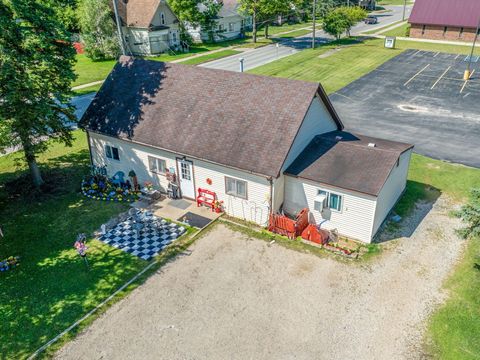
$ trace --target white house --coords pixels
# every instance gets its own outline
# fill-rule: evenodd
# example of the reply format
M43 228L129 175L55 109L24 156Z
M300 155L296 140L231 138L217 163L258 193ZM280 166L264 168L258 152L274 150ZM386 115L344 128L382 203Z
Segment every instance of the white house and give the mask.
M407 173L412 149L411 145L366 137L343 131L343 125L320 84L182 65L122 57L97 94L81 121L88 135L92 161L97 166L107 165L108 173L135 171L141 183L151 181L163 192L168 187L167 171L177 175L182 197L196 199L198 187L214 191L228 214L266 226L270 212L284 211L293 214L306 207L311 211L310 221L328 229L337 229L340 234L369 243L405 189Z
M219 12L217 22L215 41L229 40L242 37L247 29L251 28L252 24L252 20L251 16L244 15L240 10L240 5L238 0L221 0L222 6ZM186 28L188 32L192 37L193 40L197 42L209 41L209 34L207 30L199 26L195 26L187 25Z
M168 5L166 0L117 0L120 18L122 22L122 29L127 50L131 54L144 56L155 55L174 49L178 49L180 45L179 20Z

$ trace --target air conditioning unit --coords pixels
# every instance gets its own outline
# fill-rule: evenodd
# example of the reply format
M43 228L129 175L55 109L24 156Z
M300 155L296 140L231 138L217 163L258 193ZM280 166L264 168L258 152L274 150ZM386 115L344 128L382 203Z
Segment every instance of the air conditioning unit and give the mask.
M319 212L323 212L323 211L327 197L325 194L319 194L315 197L314 202L314 210L318 211Z

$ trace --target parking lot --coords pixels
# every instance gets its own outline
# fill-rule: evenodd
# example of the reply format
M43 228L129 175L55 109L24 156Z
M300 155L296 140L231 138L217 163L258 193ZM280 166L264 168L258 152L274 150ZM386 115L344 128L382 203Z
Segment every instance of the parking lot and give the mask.
M465 55L451 54L413 50L407 50L370 73L331 95L331 99L347 128L362 134L395 140L414 143L416 152L438 159L446 160L480 168L480 61L478 57L473 57L472 76L469 81L463 81L463 75L467 65Z

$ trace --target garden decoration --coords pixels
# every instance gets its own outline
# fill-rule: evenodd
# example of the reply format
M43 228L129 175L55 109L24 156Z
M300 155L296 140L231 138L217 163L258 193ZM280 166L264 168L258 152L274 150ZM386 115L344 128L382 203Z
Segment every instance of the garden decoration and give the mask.
M20 265L20 258L17 256L11 256L1 261L0 262L0 272L4 272L12 269Z
M122 182L123 177L117 176L115 181L103 175L97 174L98 175L93 175L83 180L81 186L82 194L87 197L97 200L115 202L133 202L138 200L139 193L132 189L131 183L127 180Z
M138 182L138 179L136 174L134 170L131 170L128 175L132 179L133 185L133 187L135 191L139 191L140 189Z
M85 243L86 239L86 235L84 234L77 234L77 239L74 245L75 249L76 249L78 254L84 261L87 268L88 269L89 269L89 265L87 257L87 252L88 248Z

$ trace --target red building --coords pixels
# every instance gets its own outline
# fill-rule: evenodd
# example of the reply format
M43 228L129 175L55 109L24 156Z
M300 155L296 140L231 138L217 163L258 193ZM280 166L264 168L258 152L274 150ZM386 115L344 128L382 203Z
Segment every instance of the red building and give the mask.
M470 42L474 40L475 34L480 18L480 0L416 0L410 17L408 22L411 24L410 37L419 38L424 38L438 40L461 41Z

